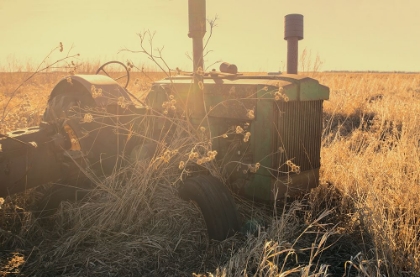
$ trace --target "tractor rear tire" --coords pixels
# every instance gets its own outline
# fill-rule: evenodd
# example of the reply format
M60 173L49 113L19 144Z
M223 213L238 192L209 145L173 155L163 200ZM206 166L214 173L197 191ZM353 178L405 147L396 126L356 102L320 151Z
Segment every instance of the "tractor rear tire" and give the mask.
M200 208L207 226L208 234L211 240L212 239L221 241L233 235L238 231L240 226L238 214L234 200L228 188L219 180L213 176L205 175L201 175L189 178L184 181L179 190L181 198L185 200L190 200L196 202Z

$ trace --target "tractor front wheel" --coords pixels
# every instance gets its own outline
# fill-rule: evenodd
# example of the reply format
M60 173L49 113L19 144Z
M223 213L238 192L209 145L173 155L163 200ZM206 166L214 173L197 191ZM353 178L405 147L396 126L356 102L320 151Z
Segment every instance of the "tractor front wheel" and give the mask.
M234 200L228 188L219 180L213 176L203 175L193 177L189 178L184 181L180 188L180 195L182 199L196 202L200 208L207 226L209 238L221 241L231 236L238 231L240 226L238 214Z

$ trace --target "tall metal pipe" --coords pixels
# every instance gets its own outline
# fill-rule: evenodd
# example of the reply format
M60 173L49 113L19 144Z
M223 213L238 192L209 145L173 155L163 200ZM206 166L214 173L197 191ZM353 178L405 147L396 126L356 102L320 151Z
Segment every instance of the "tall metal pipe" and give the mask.
M193 46L193 76L194 80L193 93L190 98L192 101L191 109L194 117L200 118L204 116L205 112L204 108L203 81L204 64L203 59L203 38L206 32L206 0L188 0L189 22L189 31L188 36L192 38Z
M297 74L298 64L298 41L303 39L303 15L299 14L290 14L285 16L284 31L284 39L287 40L287 74Z
M188 37L192 38L193 44L193 69L196 74L197 70L200 66L203 70L203 38L206 32L206 0L188 0L189 20L189 30Z

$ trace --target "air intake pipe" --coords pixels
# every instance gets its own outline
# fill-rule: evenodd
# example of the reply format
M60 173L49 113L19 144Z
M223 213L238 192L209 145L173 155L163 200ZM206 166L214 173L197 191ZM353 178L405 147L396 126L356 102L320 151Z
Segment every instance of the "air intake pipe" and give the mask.
M193 94L191 98L192 102L192 109L194 116L199 117L204 116L204 101L202 88L204 87L198 84L203 82L203 74L204 69L203 54L203 38L206 32L206 0L188 0L189 26L189 31L188 36L192 38L193 46L193 65L194 87Z
M206 0L188 0L189 20L189 30L188 37L192 38L193 44L193 68L195 74L198 68L203 68L203 38L206 32Z
M284 28L284 39L287 40L287 74L297 74L298 64L298 41L303 39L303 15L299 14L290 14L285 16Z

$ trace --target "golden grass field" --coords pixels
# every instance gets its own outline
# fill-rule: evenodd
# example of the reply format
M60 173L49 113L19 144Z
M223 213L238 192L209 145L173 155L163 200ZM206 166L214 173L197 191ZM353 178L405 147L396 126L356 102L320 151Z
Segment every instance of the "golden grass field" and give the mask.
M85 202L63 202L53 216L40 218L29 208L42 195L38 190L5 199L0 212L0 276L190 276L194 274L201 276L420 276L420 136L420 74L364 73L313 73L307 74L331 88L330 100L324 103L324 128L321 158L321 185L300 199L289 199L284 203L275 207L252 203L237 198L238 209L244 218L251 218L260 225L256 235L238 235L221 242L207 241L205 224L197 207L176 198L170 173L177 170L178 163L170 164L160 174L137 170L124 181L118 178L103 180ZM13 92L30 73L0 73L0 109L4 119L0 124L0 133L38 124L47 103L49 92L66 73L46 72L37 75L21 86L5 111L4 107ZM149 78L138 72L133 72L132 82L127 89L139 97L143 97L153 81L162 78L163 73L149 73Z

